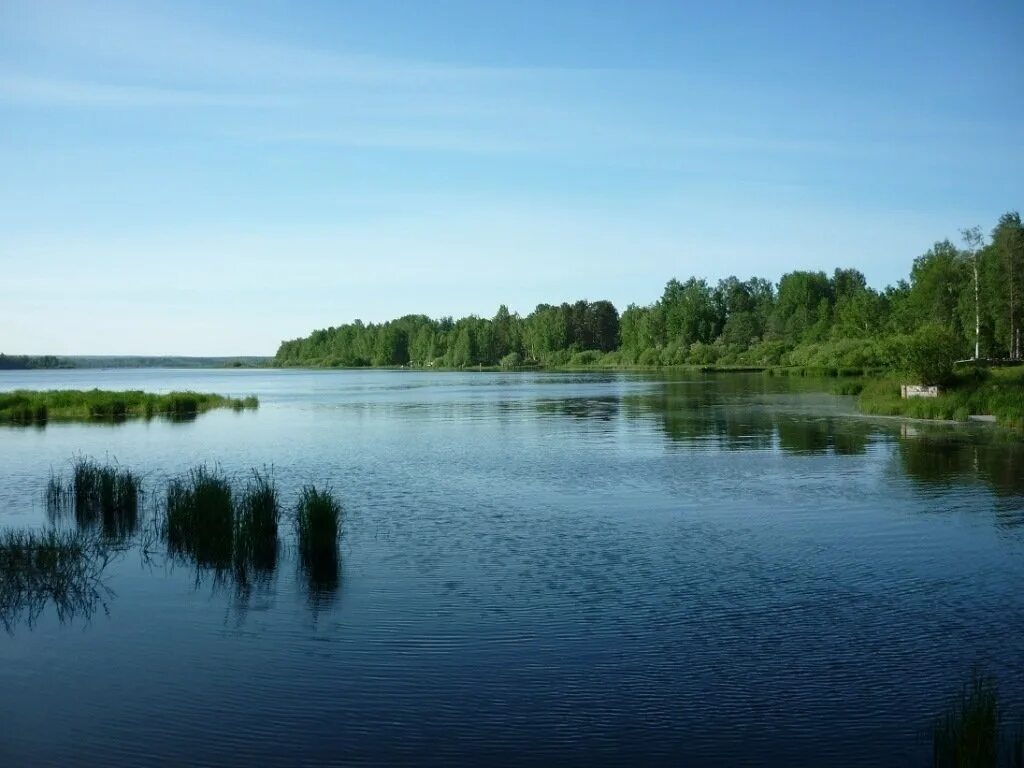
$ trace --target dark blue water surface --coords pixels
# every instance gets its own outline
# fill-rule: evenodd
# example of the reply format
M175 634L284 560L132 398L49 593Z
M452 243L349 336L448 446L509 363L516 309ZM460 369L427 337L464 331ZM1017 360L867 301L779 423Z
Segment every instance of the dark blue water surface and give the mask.
M74 455L109 458L143 473L148 516L159 510L165 480L198 463L218 464L241 483L250 467L270 466L289 506L305 482L329 483L344 501L345 515L339 578L314 585L297 567L290 525L273 575L247 587L166 558L159 542L122 547L104 570L104 591L95 601L38 612L7 604L0 629L0 764L41 766L398 764L928 765L931 721L977 664L996 676L1007 711L1024 712L1024 449L989 428L957 429L858 417L851 398L827 394L829 384L751 376L255 371L85 370L0 372L0 388L190 389L261 398L258 412L210 411L193 421L0 428L0 527L38 528L50 524L41 493L51 470L66 472Z

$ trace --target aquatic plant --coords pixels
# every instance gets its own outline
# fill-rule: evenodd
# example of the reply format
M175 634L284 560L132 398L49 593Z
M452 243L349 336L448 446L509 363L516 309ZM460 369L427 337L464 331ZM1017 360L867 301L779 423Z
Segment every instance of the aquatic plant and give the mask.
M1001 738L998 688L993 678L975 670L969 682L964 685L958 697L935 723L933 734L933 765L937 768L997 768L1000 764L1021 766L1024 761L1021 730L1006 740ZM1009 759L1001 762L1001 753Z
M58 516L70 505L73 499L72 490L70 486L65 482L62 475L56 474L52 471L48 480L44 495L46 507L51 518Z
M310 484L302 489L296 512L296 528L300 553L316 556L328 551L336 551L338 538L340 534L341 506L329 489L321 490Z
M0 423L5 422L23 425L40 424L56 420L99 421L120 421L132 417L152 418L155 414L177 419L188 417L216 408L230 407L236 410L258 407L258 399L253 396L242 398L231 398L213 394L190 392L173 392L166 394L156 394L135 390L119 391L89 390L58 390L42 391L20 390L0 394Z
M338 541L341 533L341 505L329 489L320 490L311 485L303 487L296 509L296 527L300 560L300 569L305 576L314 601L331 594L337 587L339 576Z
M263 572L272 570L276 565L278 542L277 536L280 513L279 494L271 474L267 472L262 473L254 469L237 505L235 525L234 548L235 567L239 578L246 579L250 568Z
M191 469L185 477L172 479L168 484L164 514L163 531L170 553L193 558L198 565L206 567L227 568L232 560L235 515L230 483L219 469L211 470L204 465Z
M109 559L107 550L96 537L77 531L63 531L49 529L45 531L22 531L6 530L0 533L0 621L9 633L22 619L31 626L48 605L52 605L62 623L79 615L90 616L112 593L102 584L101 575Z
M72 480L68 492L73 500L76 521L83 527L100 521L105 534L120 538L135 531L138 524L141 481L131 470L108 464L102 465L91 459L83 457L75 460L72 469ZM52 492L57 492L63 484L63 480L54 480L52 476L47 490L48 498Z

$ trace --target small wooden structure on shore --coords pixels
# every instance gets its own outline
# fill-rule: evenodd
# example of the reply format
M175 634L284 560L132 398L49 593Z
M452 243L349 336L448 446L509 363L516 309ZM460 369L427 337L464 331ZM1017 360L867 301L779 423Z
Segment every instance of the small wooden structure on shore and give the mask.
M938 397L941 393L941 388L938 386L912 385L901 385L901 398L905 399L917 397L927 397L931 398Z

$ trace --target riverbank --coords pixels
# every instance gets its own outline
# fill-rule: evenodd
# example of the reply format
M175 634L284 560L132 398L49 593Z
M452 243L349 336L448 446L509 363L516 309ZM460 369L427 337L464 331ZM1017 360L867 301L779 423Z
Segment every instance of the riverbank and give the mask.
M41 424L50 421L86 421L117 420L134 417L168 416L185 418L216 408L249 409L258 407L258 400L255 396L233 398L215 394L185 391L158 395L137 390L125 391L92 390L50 390L46 391L18 390L0 394L0 423L25 424Z
M1024 429L1024 367L1018 367L957 374L953 381L936 397L900 398L900 385L905 382L893 377L866 380L858 397L858 407L862 412L874 415L897 416L924 419L966 422L972 416L992 416L999 425L1016 429Z

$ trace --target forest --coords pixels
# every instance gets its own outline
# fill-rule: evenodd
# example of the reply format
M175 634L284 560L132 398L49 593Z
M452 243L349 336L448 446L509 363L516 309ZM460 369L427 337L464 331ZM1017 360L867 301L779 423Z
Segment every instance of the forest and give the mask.
M37 356L9 356L0 352L0 370L12 370L45 369L72 367L64 360L51 355Z
M637 366L798 367L865 370L898 368L905 364L919 338L953 358L1019 359L1021 355L1021 304L1024 299L1024 229L1017 211L1003 214L987 237L979 227L962 230L959 245L945 239L914 260L908 278L879 291L869 286L861 271L839 267L830 274L820 271L792 271L775 282L757 276L744 281L732 276L712 284L698 277L669 280L660 298L648 306L630 305L620 314L610 301L579 301L559 305L541 304L524 318L502 305L493 317L439 318L410 315L379 324L356 322L314 331L307 337L282 342L273 363L280 366L405 366L459 368L482 366L520 367Z

